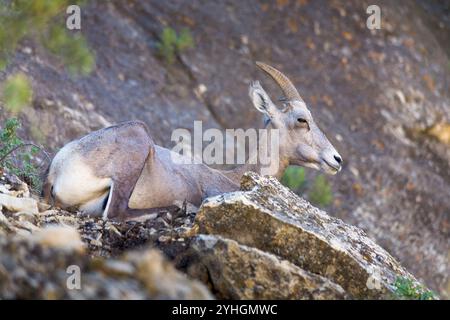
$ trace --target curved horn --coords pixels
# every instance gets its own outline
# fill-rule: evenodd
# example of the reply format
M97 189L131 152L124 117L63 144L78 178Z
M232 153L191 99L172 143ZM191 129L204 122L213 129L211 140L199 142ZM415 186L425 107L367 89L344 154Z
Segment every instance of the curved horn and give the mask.
M298 100L303 102L303 100L293 84L285 75L276 69L264 63L260 62L256 62L256 65L272 77L275 82L279 85L285 96L287 100Z

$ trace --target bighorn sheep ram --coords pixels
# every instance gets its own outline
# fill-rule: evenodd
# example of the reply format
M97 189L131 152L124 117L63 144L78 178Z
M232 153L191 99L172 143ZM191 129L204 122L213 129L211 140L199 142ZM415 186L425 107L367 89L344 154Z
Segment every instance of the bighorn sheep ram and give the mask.
M186 201L199 205L206 197L237 190L241 176L245 171L250 170L260 173L260 164L245 164L233 170L216 170L204 164L180 164L172 161L172 151L154 144L144 123L137 121L130 121L96 131L86 136L65 145L55 156L50 165L43 190L44 198L50 200L64 208L75 207L87 214L113 218L126 218L147 213L155 208L170 207L177 200ZM335 175L341 168L342 158L315 123L309 110L290 80L278 70L266 64L257 62L258 66L275 80L285 95L282 109L277 108L259 83L255 82L250 85L249 94L256 109L265 115L267 130L279 129L279 162L272 174L279 179L289 164L311 167Z

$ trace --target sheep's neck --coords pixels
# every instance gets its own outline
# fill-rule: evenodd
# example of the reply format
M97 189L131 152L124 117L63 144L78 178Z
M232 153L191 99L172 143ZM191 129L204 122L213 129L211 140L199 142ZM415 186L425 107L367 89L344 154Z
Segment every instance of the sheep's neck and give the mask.
M240 180L243 174L248 171L252 171L257 173L261 175L270 175L276 177L277 179L281 179L282 175L289 164L289 160L283 151L283 149L280 145L278 152L278 159L271 159L270 165L263 165L260 160L260 154L270 158L273 156L275 157L276 153L272 153L272 149L273 147L271 143L272 132L269 128L268 133L267 143L261 143L259 146L259 153L257 149L251 154L245 164L242 165L231 170L223 171L223 173L235 183L239 185L240 184ZM276 144L278 147L279 143Z

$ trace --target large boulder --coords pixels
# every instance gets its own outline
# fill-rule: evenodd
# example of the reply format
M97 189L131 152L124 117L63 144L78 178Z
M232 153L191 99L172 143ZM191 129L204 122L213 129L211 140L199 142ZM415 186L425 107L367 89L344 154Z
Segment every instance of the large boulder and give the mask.
M205 282L209 282L217 297L225 299L346 299L345 291L340 286L321 276L304 270L297 266L272 254L250 247L242 245L235 241L218 236L206 235L196 236L191 244L195 257L189 269L189 274L198 278L203 278Z
M343 288L350 295L355 298L388 298L394 289L392 285L399 276L416 282L415 278L402 267L392 256L370 239L362 230L345 223L341 220L330 216L310 204L283 186L274 178L261 177L251 172L244 175L241 184L241 190L207 199L202 205L196 218L200 233L219 235L272 254L289 261L307 271L330 279Z

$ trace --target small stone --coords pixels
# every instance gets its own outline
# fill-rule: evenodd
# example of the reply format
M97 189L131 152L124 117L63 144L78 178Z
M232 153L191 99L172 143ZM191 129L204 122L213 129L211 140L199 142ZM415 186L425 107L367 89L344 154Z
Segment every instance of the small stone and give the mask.
M95 110L95 106L92 104L94 103L88 102L85 104L85 109L88 111L93 111Z
M200 94L204 94L207 90L207 89L206 85L202 84L201 83L198 87L198 90Z
M196 95L200 100L207 91L207 89L206 85L202 84L199 84L194 90L195 95Z
M28 221L32 223L36 223L36 216L32 213L26 211L22 211L14 214L14 217L18 219L20 221Z
M171 240L171 237L162 235L162 237L161 235L158 239L159 242L167 242Z
M56 103L52 100L48 99L44 99L43 102L44 106L49 107L53 107L55 104Z
M179 229L179 233L182 237L189 238L194 236L198 234L199 232L199 227L197 224L190 228L182 227Z
M36 225L29 221L17 221L17 220L13 222L18 228L26 230L32 232L36 232L42 230L36 226Z
M84 246L82 241L80 235L77 230L71 227L55 225L51 225L44 228L33 234L31 239L39 244L47 247L54 248L62 250L71 251L84 252Z
M38 202L38 208L39 212L43 212L48 210L52 207L48 204L43 202Z
M395 96L402 105L404 105L406 103L406 99L402 91L400 90L396 90L394 93Z
M186 275L179 272L169 263L159 251L153 249L142 252L137 252L125 255L125 259L133 263L136 268L135 276L142 281L150 294L155 297L165 298L190 299L212 299L213 297L207 288L203 284L196 280L189 279Z
M156 221L163 224L166 228L170 226L163 218L159 217Z
M133 275L135 270L133 266L130 263L122 261L114 260L107 260L102 266L101 270L105 272L109 275L120 276L131 276Z
M32 54L33 51L32 50L30 47L23 47L22 50L22 52L28 55Z
M40 216L51 216L59 214L59 211L57 210L48 210L40 212L37 214Z
M25 211L35 214L36 214L40 211L38 211L37 201L31 198L18 198L3 194L0 194L0 205L1 205L10 211L16 212Z
M111 224L107 224L106 229L107 230L116 235L120 237L122 237L122 233L113 225Z
M8 189L6 185L1 184L0 187L0 193L7 194L7 195L11 195L12 192Z
M0 225L2 225L9 228L10 226L11 228L11 224L8 219L1 211L0 209Z
M102 247L102 241L101 241L97 239L92 239L90 242L91 245L99 247Z
M64 225L70 226L76 229L79 227L79 220L72 216L59 216L61 215L57 216L57 221L58 219L59 224Z

